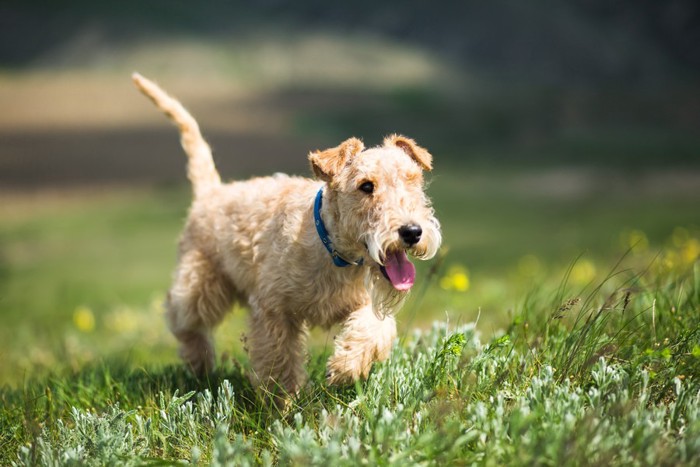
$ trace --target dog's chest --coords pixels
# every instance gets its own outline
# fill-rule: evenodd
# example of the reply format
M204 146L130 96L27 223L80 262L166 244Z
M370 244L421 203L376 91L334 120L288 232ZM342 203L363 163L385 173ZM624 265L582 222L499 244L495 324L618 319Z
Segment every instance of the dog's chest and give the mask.
M361 276L349 273L349 277L335 281L327 275L319 277L314 288L309 288L299 295L303 298L300 303L304 316L305 321L312 326L318 326L326 328L343 321L354 311L365 306L370 302L370 298L364 286L364 281Z

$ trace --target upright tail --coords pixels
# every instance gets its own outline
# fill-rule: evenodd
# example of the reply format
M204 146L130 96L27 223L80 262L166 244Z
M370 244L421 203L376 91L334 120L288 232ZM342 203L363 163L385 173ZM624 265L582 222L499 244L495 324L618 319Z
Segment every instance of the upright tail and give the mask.
M214 186L221 185L221 180L213 161L210 147L203 138L196 121L179 101L169 95L156 84L135 72L131 78L139 90L153 101L157 107L161 110L178 126L181 136L181 144L188 157L188 177L192 184L195 197L207 191Z

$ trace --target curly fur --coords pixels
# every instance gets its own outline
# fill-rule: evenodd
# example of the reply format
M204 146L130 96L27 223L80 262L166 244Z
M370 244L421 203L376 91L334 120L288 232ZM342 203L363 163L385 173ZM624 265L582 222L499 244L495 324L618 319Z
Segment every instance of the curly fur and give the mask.
M373 362L387 358L396 335L395 315L409 292L396 290L380 271L389 251L405 250L419 260L434 257L441 243L440 226L424 190L423 171L432 169L432 156L410 139L396 134L386 138L382 146L366 149L361 141L352 137L335 148L309 153L309 161L317 180L279 175L223 184L215 168L209 147L201 135L196 122L180 103L144 77L134 73L134 84L177 124L188 159L188 174L193 186L194 197L179 246L179 261L166 303L168 325L180 344L180 355L197 374L207 373L215 364L215 352L211 334L236 300L250 307L250 330L246 335L255 383L268 389L279 385L287 393L294 394L305 381L304 362L306 337L310 326L329 327L340 322L342 329L335 342L335 351L328 363L328 383L345 383L367 375ZM313 217L313 199L320 188L324 188L321 215L336 249L348 258L364 260L361 266L335 267L316 232ZM419 242L409 246L397 232L409 222L422 226L423 232ZM362 183L372 181L375 191L369 194L357 189Z

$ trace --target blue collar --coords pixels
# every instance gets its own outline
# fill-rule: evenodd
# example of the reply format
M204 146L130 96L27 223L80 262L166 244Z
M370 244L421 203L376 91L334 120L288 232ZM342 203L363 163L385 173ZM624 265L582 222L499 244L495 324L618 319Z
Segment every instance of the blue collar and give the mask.
M358 266L363 264L363 258L353 262L348 261L343 258L338 251L334 249L328 232L321 217L321 212L323 188L321 188L316 195L314 206L314 219L317 232L325 248L331 255L334 264L339 267L344 267L352 265Z

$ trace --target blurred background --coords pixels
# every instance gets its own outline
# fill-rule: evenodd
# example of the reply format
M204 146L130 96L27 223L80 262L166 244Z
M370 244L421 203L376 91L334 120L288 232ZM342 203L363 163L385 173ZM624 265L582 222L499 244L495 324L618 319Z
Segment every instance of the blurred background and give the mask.
M478 329L487 336L506 325L532 290L554 288L565 276L572 287L584 290L602 279L624 255L624 268L692 269L700 253L700 3L694 0L544 0L536 2L509 0L443 2L387 1L330 2L314 0L208 1L157 0L148 2L4 0L0 5L0 309L0 382L14 385L52 369L77 369L90 362L118 360L143 365L176 362L175 343L164 328L161 304L174 266L177 238L190 201L184 159L176 131L131 84L130 74L136 70L162 84L192 111L213 148L222 177L232 179L283 171L307 176L306 154L357 135L370 147L392 132L404 133L430 150L436 160L429 191L444 229L444 251L438 259L420 268L421 282L399 318L403 331L444 318L456 323L479 320ZM222 351L240 352L245 313L237 309L217 336ZM316 344L327 349L329 336L315 333Z

